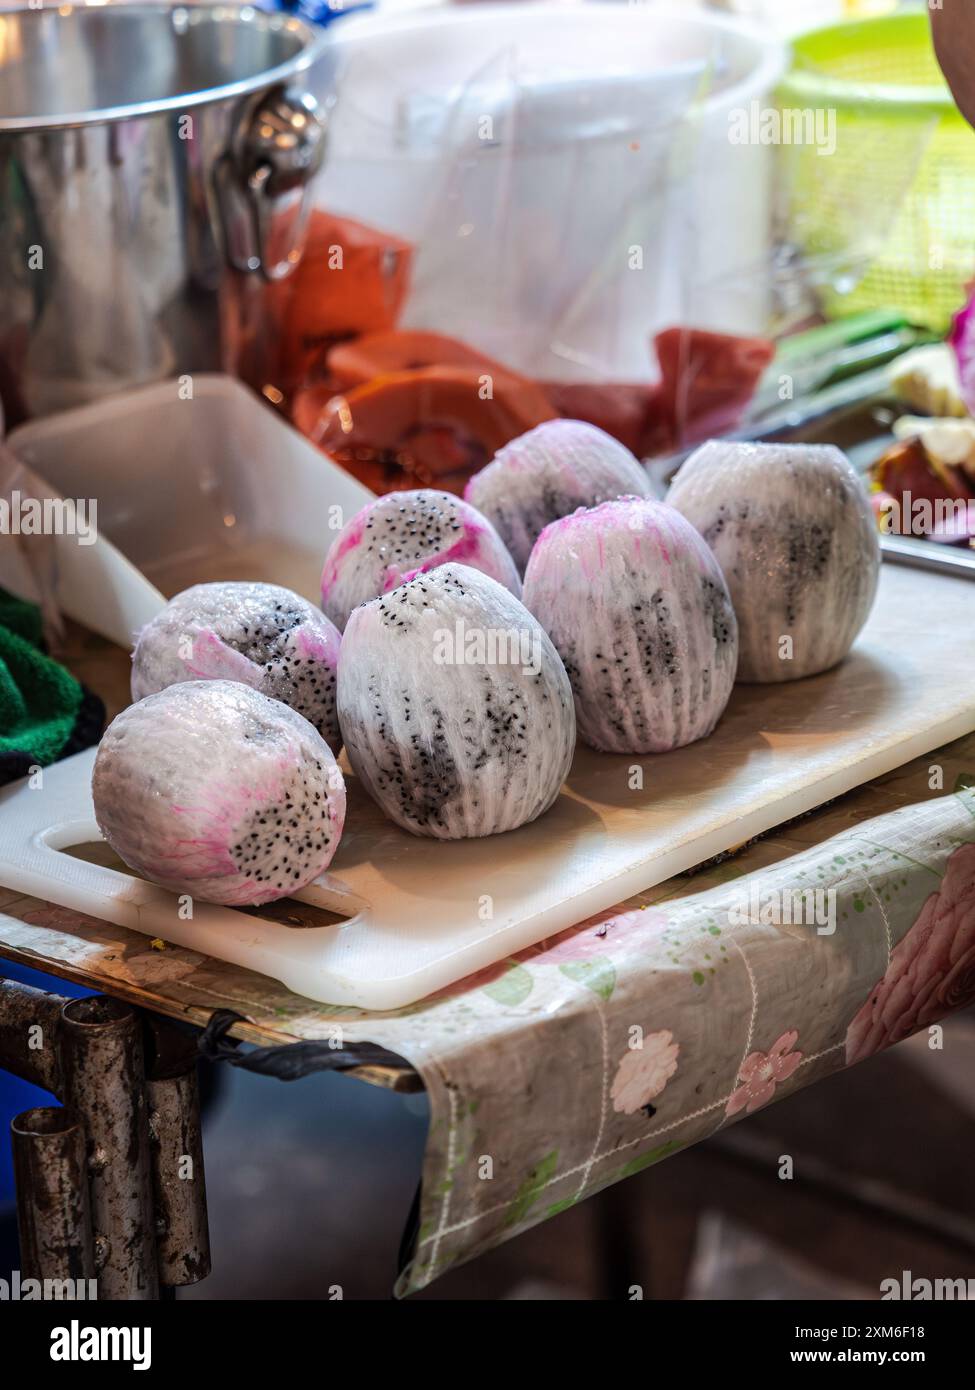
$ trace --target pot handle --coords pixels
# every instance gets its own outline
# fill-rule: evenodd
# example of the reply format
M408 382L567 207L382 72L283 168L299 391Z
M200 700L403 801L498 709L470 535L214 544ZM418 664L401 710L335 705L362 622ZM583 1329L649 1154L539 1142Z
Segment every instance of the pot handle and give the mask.
M327 125L317 102L310 93L280 86L264 92L245 106L237 123L228 149L218 162L217 183L228 260L238 271L259 272L266 281L280 281L290 274L301 259L310 205L308 187L324 161Z

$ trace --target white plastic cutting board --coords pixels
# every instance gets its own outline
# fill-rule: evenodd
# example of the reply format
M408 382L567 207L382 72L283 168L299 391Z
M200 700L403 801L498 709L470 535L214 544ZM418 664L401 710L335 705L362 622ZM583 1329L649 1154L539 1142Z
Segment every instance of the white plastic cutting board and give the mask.
M602 755L580 748L567 784L553 809L533 824L500 837L449 843L415 838L388 823L350 776L347 829L328 876L297 898L346 916L339 925L289 927L245 912L196 904L193 920L180 920L171 894L127 875L60 853L64 847L98 839L89 790L93 751L46 770L42 791L18 783L0 792L0 884L262 972L311 999L384 1010L412 1002L851 789L975 728L975 586L963 580L884 565L875 613L850 658L833 672L796 684L739 688L713 737L672 754L639 758ZM643 766L643 790L632 789L635 765Z

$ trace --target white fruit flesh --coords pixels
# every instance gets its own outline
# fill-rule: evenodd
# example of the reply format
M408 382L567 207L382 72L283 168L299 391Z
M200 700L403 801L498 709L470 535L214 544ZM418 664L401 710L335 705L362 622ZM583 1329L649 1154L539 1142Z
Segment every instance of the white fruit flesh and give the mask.
M711 733L726 705L734 682L737 660L737 626L728 591L716 559L691 525L669 506L640 498L627 498L579 511L546 527L532 552L525 576L525 602L547 630L564 661L573 688L580 735L597 750L622 753L665 752Z
M288 589L272 584L249 582L220 582L196 585L175 596L139 634L133 654L132 694L135 701L178 683L201 679L223 679L241 682L291 706L314 725L333 751L338 751L340 738L335 707L336 673L341 636L333 624L315 606Z
M501 448L494 460L472 478L465 489L465 498L493 522L519 568L523 572L534 544L545 526L581 507L588 507L625 495L647 496L649 488L646 472L637 459L621 443L597 427L582 421L562 419L547 421Z
M267 903L304 887L327 868L339 842L345 817L345 782L327 745L311 724L289 707L237 682L214 680L173 685L136 703L118 715L103 735L91 780L97 822L106 840L133 871L171 891L208 902L237 906Z
M339 533L329 550L322 576L322 606L331 620L343 630L353 608L383 594L416 576L448 563L461 563L490 575L520 599L521 585L516 566L491 522L458 497L445 492L425 489L390 494L366 505Z
M704 445L682 464L666 500L688 518L714 551L728 584L739 625L739 680L770 683L805 677L830 669L846 656L871 611L876 593L880 555L876 526L864 486L844 453L831 446L730 443L714 441Z
M350 764L391 820L416 834L448 839L487 835L513 829L544 813L556 798L569 768L575 743L575 722L571 689L562 662L544 631L518 600L494 580L465 566L448 564L356 609L349 619L340 658L338 684L339 716Z

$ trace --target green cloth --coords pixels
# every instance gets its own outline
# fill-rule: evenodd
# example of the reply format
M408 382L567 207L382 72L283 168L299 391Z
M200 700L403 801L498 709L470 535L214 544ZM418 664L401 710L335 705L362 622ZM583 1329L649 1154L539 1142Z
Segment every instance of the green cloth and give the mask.
M37 607L0 590L0 783L25 775L32 765L47 765L97 741L104 721L104 706L65 669L42 650L41 616Z

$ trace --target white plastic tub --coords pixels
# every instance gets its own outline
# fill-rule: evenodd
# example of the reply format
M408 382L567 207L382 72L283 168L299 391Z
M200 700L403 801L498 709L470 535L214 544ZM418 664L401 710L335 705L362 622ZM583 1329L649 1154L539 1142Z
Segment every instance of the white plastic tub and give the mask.
M325 207L404 237L418 248L404 325L447 332L541 379L645 379L651 375L649 337L676 321L741 333L762 332L768 319L771 151L765 146L732 146L728 112L767 98L784 70L787 49L775 36L744 23L707 14L622 4L527 3L354 16L336 25L317 78L323 96L334 97L327 161L318 196Z
M229 377L202 374L192 378L192 399L183 399L186 387L172 380L23 425L8 440L14 452L61 496L96 500L99 541L81 548L71 536L58 537L61 578L59 601L67 614L124 646L164 599L193 583L221 579L257 579L285 584L317 604L323 558L338 528L373 495L310 444L247 388Z

